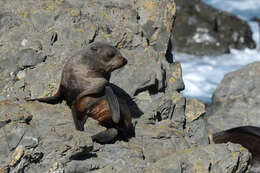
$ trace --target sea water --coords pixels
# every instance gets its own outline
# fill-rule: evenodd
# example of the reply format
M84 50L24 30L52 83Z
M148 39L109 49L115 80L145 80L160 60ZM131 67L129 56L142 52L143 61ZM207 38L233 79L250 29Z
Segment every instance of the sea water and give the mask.
M260 29L257 23L249 20L255 16L260 18L260 0L202 0L205 2L215 7L229 12L248 22L252 30L253 34L253 38L257 44L257 49L250 49L238 50L232 49L230 54L226 54L218 56L204 56L200 57L192 55L181 53L173 53L176 60L181 62L183 73L183 77L185 85L185 90L182 92L185 96L199 99L207 103L211 102L212 95L217 87L219 85L225 74L236 70L240 68L245 65L255 61L260 61L260 44L259 42L260 38L259 31Z

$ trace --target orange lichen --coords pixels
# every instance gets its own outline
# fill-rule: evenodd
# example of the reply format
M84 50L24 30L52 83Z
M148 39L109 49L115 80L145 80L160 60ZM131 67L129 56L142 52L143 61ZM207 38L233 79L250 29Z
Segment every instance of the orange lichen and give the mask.
M151 0L147 0L144 2L144 6L149 10L151 10L156 7L157 7L157 3L155 2L149 1Z
M172 76L169 80L169 81L172 85L175 81L175 80Z

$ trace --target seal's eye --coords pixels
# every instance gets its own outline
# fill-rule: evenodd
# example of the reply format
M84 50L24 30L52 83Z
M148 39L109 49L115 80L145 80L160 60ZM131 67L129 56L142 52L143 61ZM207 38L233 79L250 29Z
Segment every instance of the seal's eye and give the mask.
M107 54L108 57L111 58L115 56L115 52L113 51L109 51Z

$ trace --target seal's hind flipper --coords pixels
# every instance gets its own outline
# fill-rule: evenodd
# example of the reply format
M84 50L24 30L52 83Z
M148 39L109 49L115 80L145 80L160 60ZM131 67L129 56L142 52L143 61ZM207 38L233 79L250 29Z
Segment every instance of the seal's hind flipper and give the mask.
M119 124L120 118L120 110L119 103L117 97L110 86L106 86L105 89L105 93L110 109L110 110L112 114L112 118L113 122L117 124L118 122Z
M30 99L26 99L26 101L36 101L43 102L51 104L54 104L61 103L63 99L62 91L61 90L61 86L56 93L55 95L49 97L41 98Z
M109 143L113 141L118 135L118 130L115 128L110 128L106 130L98 133L98 134L92 136L92 140L97 142L100 143L104 144L105 143Z

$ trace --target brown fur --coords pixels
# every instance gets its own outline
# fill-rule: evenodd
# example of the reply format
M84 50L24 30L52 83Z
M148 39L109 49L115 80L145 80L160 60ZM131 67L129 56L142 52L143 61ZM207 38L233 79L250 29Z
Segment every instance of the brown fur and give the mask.
M45 102L53 104L66 100L67 104L71 107L75 126L77 130L84 130L84 124L88 117L95 119L103 126L118 126L123 128L127 131L132 129L131 115L125 101L118 97L118 100L120 108L120 120L118 124L115 124L112 120L112 114L106 98L105 86L109 84L109 80L111 72L125 65L127 61L116 48L104 43L97 42L91 44L85 49L78 52L68 60L64 67L62 74L60 86L56 94L53 96L45 98L29 99L30 102L36 100L41 102Z

